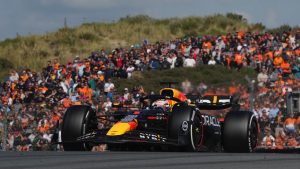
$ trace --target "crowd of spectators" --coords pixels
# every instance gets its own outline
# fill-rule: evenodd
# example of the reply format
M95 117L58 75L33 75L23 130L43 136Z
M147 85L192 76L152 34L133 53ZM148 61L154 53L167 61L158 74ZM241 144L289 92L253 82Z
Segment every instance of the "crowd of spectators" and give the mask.
M42 72L36 72L26 69L20 71L12 70L7 79L0 83L0 129L7 120L7 141L0 144L8 150L24 151L37 150L63 150L60 146L50 144L52 136L63 116L64 110L72 105L88 104L97 110L97 114L103 114L111 111L113 102L120 102L125 105L138 105L140 97L152 91L144 91L143 86L135 86L131 89L126 88L117 95L113 78L131 78L136 71L146 71L200 66L204 64L209 65L223 65L229 69L234 69L238 71L244 67L253 68L258 74L254 82L254 90L250 90L248 86L233 83L229 88L213 88L202 82L194 87L188 79L182 83L182 88L185 93L196 92L200 94L229 94L239 97L242 109L250 109L250 91L253 91L254 111L259 121L261 146L281 149L287 147L300 146L300 117L298 112L287 113L286 109L285 96L287 92L298 91L300 86L300 56L299 33L286 32L279 34L264 33L260 34L241 31L220 36L210 36L179 38L166 42L149 43L146 39L140 44L133 45L129 48L117 48L110 52L103 50L92 52L90 56L83 58L76 56L73 61L63 64L56 59L49 61L47 65Z

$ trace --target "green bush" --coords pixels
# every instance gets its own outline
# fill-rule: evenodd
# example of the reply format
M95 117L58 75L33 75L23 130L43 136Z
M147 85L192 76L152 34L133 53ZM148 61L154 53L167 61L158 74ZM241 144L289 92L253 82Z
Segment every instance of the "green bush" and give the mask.
M79 35L79 39L88 40L89 41L93 41L97 39L95 35L91 33L83 33Z

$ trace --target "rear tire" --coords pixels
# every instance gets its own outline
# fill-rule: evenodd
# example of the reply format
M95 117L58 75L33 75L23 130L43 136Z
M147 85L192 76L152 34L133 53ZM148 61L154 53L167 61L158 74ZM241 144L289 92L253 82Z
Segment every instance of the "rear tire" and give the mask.
M89 151L91 150L93 146L91 144L83 142L76 142L78 137L83 135L96 129L97 129L97 123L93 120L96 120L96 116L95 111L90 108L92 107L81 105L77 106L73 106L67 109L64 116L63 120L62 129L62 138L63 146L65 151Z
M256 118L253 112L245 111L232 111L227 114L224 121L224 126L222 135L223 137L223 146L225 151L228 152L236 152L240 153L245 152L252 152L257 145L258 133L258 123Z

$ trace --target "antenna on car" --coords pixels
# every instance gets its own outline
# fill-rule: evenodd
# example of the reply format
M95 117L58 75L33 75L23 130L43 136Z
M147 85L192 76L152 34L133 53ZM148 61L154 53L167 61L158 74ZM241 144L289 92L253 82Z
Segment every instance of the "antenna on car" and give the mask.
M165 82L160 82L161 85L168 85L169 88L171 88L173 84L174 85L180 84L178 83L180 82L170 81L163 81Z

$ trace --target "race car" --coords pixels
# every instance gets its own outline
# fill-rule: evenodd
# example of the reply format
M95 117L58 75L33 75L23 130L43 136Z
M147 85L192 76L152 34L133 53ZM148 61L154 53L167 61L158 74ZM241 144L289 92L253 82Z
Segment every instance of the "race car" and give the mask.
M65 151L90 151L92 147L101 144L107 144L109 149L114 150L124 149L127 150L139 148L159 147L162 149L170 151L176 150L193 151L215 151L238 152L251 152L256 148L258 137L258 122L252 111L240 111L237 105L233 100L231 96L220 96L216 95L190 98L175 88L162 88L159 95L150 95L141 99L142 106L139 110L117 111L108 115L96 115L96 112L90 106L82 105L73 106L67 109L63 119L61 133L62 143ZM214 110L221 111L223 109L230 109L223 120L214 115L208 114L202 110ZM112 122L112 126L99 129L98 125L104 121Z

